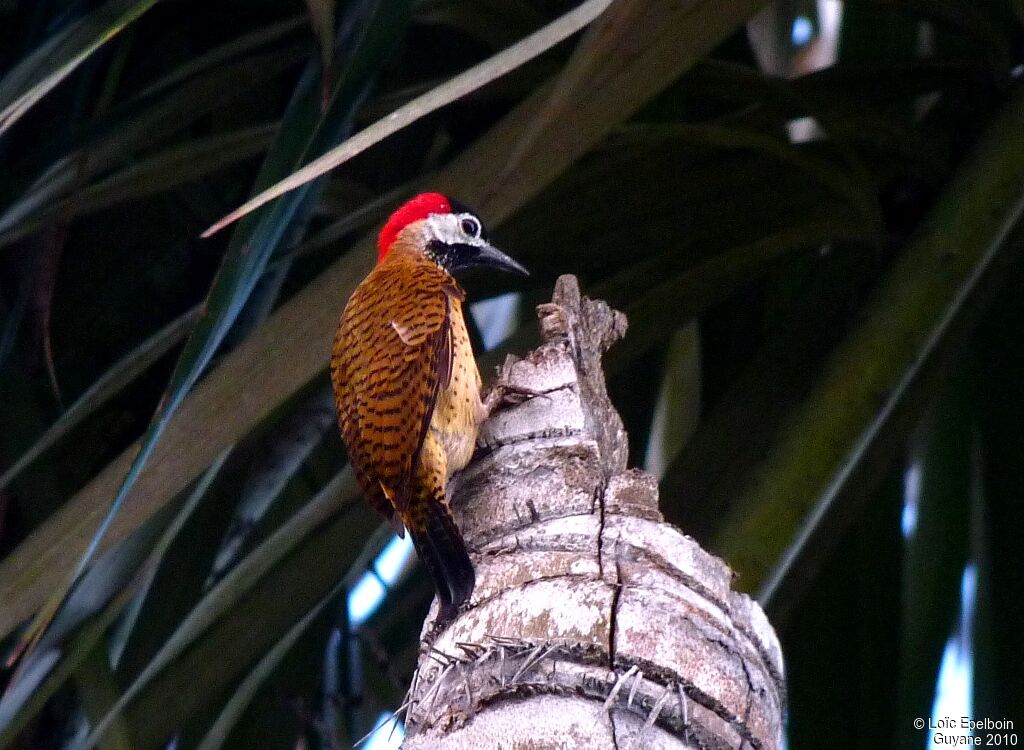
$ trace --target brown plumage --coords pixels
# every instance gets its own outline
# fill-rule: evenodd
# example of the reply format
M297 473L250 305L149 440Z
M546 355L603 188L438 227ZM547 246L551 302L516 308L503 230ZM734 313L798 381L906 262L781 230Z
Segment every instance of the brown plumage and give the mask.
M448 509L447 484L451 476L470 461L480 424L488 412L481 399L481 381L468 336L462 310L465 294L450 272L469 265L494 265L518 270L522 268L487 244L479 220L467 212L456 213L441 195L425 194L404 205L381 232L379 263L353 293L342 315L332 352L331 370L341 430L355 474L369 502L398 528L406 527L436 586L443 619L449 619L471 595L476 577L461 534Z

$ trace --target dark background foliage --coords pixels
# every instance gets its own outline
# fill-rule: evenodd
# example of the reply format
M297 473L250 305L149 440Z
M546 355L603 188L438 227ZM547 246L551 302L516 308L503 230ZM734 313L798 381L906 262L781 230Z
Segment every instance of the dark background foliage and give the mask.
M578 274L586 292L628 312L630 335L607 358L610 389L630 433L632 462L660 474L664 514L737 569L740 586L758 595L781 635L790 673L789 747L925 747L911 719L931 714L942 657L950 638L973 668L967 683L975 717L1024 721L1022 438L1020 203L1024 188L1021 3L882 0L755 2L615 2L599 35L584 31L357 155L337 170L205 241L198 235L222 214L366 126L573 9L555 0L284 2L0 0L0 169L0 544L0 639L12 653L30 616L61 588L125 477L136 444L157 412L155 448L100 545L85 606L68 599L36 653L56 655L14 710L0 710L0 746L72 748L86 727L112 718L104 747L297 747L346 747L401 701L430 594L424 575L410 562L366 622L348 622L344 601L390 538L354 496L323 376L331 324L373 256L366 238L402 197L435 185L480 208L496 241L531 269L530 279L468 277L472 300L519 293L512 334L485 363L534 341L532 309L562 272ZM118 30L16 120L3 110L111 30ZM474 337L492 340L501 326L481 321Z

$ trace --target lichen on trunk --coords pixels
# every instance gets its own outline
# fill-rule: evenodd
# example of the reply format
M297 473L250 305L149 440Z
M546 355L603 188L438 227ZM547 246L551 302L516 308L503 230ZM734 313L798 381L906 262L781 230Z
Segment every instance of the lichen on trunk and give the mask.
M493 415L480 434L486 447L460 477L452 506L473 554L478 583L469 607L444 628L435 626L436 605L424 625L421 652L405 709L408 750L472 748L779 748L786 700L782 658L777 638L758 605L730 588L732 571L661 517L654 477L626 467L627 435L605 389L600 357L627 330L625 317L602 302L582 298L575 277L560 277L551 303L537 307L544 344L523 359L507 361L502 375L514 389L540 394Z

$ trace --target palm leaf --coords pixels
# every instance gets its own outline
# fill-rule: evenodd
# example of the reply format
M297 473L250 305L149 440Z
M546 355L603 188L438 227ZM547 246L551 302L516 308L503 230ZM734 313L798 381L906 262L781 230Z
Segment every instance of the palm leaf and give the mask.
M324 370L340 304L372 265L372 241L369 237L318 276L279 309L237 351L230 353L184 402L151 460L151 469L139 478L136 503L130 503L110 529L109 542L120 539L192 481L222 451L252 429L264 416ZM577 78L591 115L582 121L567 113L549 123L546 137L535 141L534 150L521 156L521 168L492 193L494 165L503 163L523 126L539 114L548 89L524 101L470 149L432 179L434 185L454 195L476 198L483 214L500 223L585 154L611 130L743 23L759 3L734 1L727 4L704 2L693 8L665 8L658 2L640 27L617 25L620 35L645 31L639 46L644 52L624 63L616 55L617 36L603 36L603 55L619 73L609 78ZM35 534L0 564L0 598L9 603L0 612L0 633L8 633L43 601L83 547L131 463L130 451L119 456ZM685 34L669 36L653 33L657 29L686 27ZM237 382L250 383L245 399L238 399ZM649 74L652 59L660 60L657 76ZM274 377L251 379L254 372L274 373Z
M325 522L354 505L357 489L351 472L347 470L337 476L303 509L275 532L232 570L208 592L114 704L106 716L97 723L81 747L91 747L105 732L111 721L158 676L173 663L178 671L183 664L178 658L190 645L218 622L276 563L295 551L301 541L323 527ZM364 532L360 529L353 535L352 516L347 514L334 526L335 532L357 538ZM177 674L177 681L183 677L195 687L195 670L190 668ZM310 555L308 544L300 548L301 554ZM222 672L220 678L210 674L211 680L222 680L228 676ZM329 559L325 549L319 560ZM332 550L339 550L332 536ZM245 644L235 643L236 647L249 648ZM221 642L212 652L225 647ZM248 620L248 613L243 612L241 616ZM200 660L209 660L204 654Z
M0 490L6 487L30 464L104 404L184 338L198 317L200 310L196 306L180 316L142 343L97 379L25 453L0 476Z
M261 277L271 256L300 212L300 208L313 194L314 186L310 185L285 201L250 219L236 231L209 293L201 315L180 356L165 393L118 490L67 581L53 595L37 616L25 639L32 644L40 635L98 549L114 518L127 498L172 417L215 353ZM405 14L399 4L386 4L375 7L333 95L330 107L312 128L284 129L285 135L272 147L256 184L265 185L328 146L351 118L396 34L395 21ZM309 116L301 98L297 97L292 112L302 120ZM292 132L309 134L295 138Z
M8 73L0 83L0 136L8 129L36 103L70 74L98 49L153 6L157 0L109 0L108 2L57 33Z
M572 35L591 22L610 5L611 0L587 0L582 5L512 46L406 104L382 120L367 128L283 180L259 194L217 222L204 232L203 236L208 237L266 203L319 177L417 120L463 97L526 63Z
M969 326L980 304L976 295L987 295L1005 267L1021 250L1017 223L1024 212L1024 155L1013 148L1014 134L1024 123L1024 97L1012 100L932 213L929 228L900 259L876 293L864 324L835 351L819 382L793 418L771 456L753 478L741 502L717 538L718 547L741 573L745 585L759 589L763 603L784 609L795 597L811 563L802 557L811 551L822 557L828 548L819 540L832 523L850 516L838 510L850 500L851 487L873 486L864 477L855 485L850 481L862 471L886 465L879 455L892 450L891 438L884 439L927 369ZM799 560L803 572L799 582L792 575ZM947 251L958 247L955 264ZM880 406L877 394L887 394Z

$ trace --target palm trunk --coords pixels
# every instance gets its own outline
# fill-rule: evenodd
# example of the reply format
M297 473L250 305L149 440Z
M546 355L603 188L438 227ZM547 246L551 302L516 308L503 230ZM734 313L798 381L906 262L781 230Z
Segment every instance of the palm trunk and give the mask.
M544 344L528 356L505 367L509 384L545 394L497 414L485 426L484 441L494 449L466 469L452 504L474 555L478 581L471 607L444 629L434 628L435 607L424 626L423 645L407 703L407 750L473 748L779 748L785 700L782 659L778 640L760 608L745 595L730 590L732 574L726 565L661 519L655 478L626 466L627 436L606 392L600 357L625 332L626 318L602 302L582 299L575 277L559 278L552 303L537 308Z

